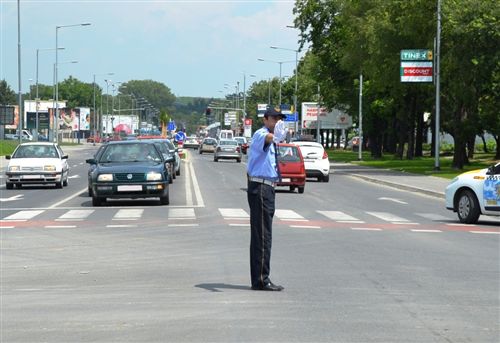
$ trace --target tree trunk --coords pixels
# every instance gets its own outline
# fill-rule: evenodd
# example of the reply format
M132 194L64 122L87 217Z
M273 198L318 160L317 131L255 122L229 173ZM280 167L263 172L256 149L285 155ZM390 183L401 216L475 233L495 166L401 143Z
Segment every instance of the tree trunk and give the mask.
M484 153L488 153L488 149L486 140L485 139L484 134L483 132L480 136L482 140L483 145L483 149Z
M417 113L417 127L416 131L415 152L415 157L422 157L423 155L423 149L424 131L425 133L424 126L424 120L423 113L419 113L418 115Z
M495 159L500 159L500 143L499 145L500 141L500 136L494 136L496 143L496 150Z
M473 159L474 155L475 145L475 134L470 136L467 142L467 156L468 160Z

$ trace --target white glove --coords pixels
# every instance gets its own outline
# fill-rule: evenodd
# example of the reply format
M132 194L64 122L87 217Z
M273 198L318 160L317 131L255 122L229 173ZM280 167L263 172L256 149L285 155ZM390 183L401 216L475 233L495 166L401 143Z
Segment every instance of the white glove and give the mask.
M276 144L277 143L281 142L286 139L286 134L287 132L283 120L279 120L276 124L274 128L273 137L274 135L273 140Z

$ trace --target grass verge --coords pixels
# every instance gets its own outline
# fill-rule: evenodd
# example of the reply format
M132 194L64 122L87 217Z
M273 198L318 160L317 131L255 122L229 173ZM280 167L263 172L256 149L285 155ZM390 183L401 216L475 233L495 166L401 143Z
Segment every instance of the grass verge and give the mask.
M358 152L328 149L327 152L331 162L344 162L357 164L370 167L388 169L423 175L428 175L450 179L464 172L472 170L486 168L497 162L494 158L494 154L476 153L470 164L465 166L461 171L451 167L453 157L449 156L441 156L439 160L440 170L434 170L435 161L435 157L421 157L410 160L405 159L401 160L396 158L392 155L385 155L379 159L373 159L369 152L363 152L361 161L358 160Z

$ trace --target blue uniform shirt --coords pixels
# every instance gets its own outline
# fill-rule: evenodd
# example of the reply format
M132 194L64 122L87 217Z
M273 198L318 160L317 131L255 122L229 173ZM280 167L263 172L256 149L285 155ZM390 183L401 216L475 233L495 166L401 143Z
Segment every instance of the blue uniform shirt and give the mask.
M248 155L247 170L248 175L252 177L257 177L273 181L278 181L279 177L277 172L276 165L275 148L273 143L267 144L265 142L265 138L269 132L268 128L264 127L255 132L253 136Z

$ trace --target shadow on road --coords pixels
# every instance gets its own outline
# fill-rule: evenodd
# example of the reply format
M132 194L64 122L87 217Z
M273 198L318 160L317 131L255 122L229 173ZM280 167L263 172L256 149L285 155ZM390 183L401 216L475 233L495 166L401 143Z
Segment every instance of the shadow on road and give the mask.
M251 286L235 285L228 284L222 283L201 283L203 284L199 284L195 285L195 287L202 288L209 291L216 292L223 292L223 289L247 290L251 290Z

